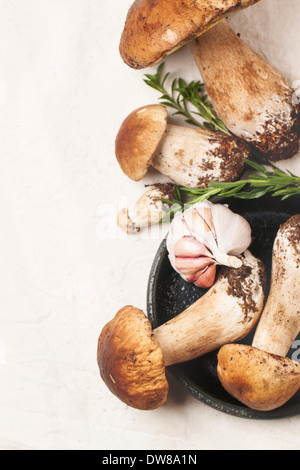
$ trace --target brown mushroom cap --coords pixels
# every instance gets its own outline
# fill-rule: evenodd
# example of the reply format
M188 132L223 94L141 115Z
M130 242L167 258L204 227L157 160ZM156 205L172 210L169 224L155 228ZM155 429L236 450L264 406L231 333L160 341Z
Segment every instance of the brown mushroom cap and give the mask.
M135 0L128 13L125 26L120 43L120 53L125 63L135 69L145 68L155 64L188 42L194 39L214 25L226 15L240 9L245 8L258 2L260 0L196 0L192 1L188 0Z
M153 338L151 325L144 313L140 310L131 306L126 306L119 311L113 320L105 326L99 338L97 358L101 376L112 393L129 406L143 410L153 410L163 405L167 398L169 388L165 373L165 364L162 350L158 342Z
M234 397L241 402L252 409L262 411L271 411L284 405L300 389L300 365L290 359L279 356L273 355L251 346L234 344L228 344L221 348L218 355L218 376L225 390Z
M155 152L166 130L168 114L165 106L159 105L149 105L138 109L132 112L124 121L116 137L115 150L117 159L123 171L127 176L135 181L139 181L145 176L150 165Z

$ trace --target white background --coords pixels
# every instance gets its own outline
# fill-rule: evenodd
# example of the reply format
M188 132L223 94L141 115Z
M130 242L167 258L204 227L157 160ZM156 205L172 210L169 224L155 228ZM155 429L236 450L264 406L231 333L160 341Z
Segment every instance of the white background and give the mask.
M142 412L129 408L115 398L100 380L96 360L97 339L102 328L123 305L132 304L145 310L148 274L155 254L167 227L154 231L150 240L143 235L128 239L121 237L115 226L115 213L142 193L146 182L152 182L158 175L150 174L144 182L134 183L122 174L114 155L114 140L121 122L133 109L157 101L157 93L144 85L142 79L145 71L133 71L123 64L118 52L119 41L130 0L0 0L0 290L0 448L5 449L147 449L151 450L236 449L299 449L300 417L271 422L243 420L220 413L200 403L172 382L169 399L164 407L152 412ZM234 17L230 22L247 42L281 71L290 83L300 79L300 5L299 0L263 0L260 4ZM199 74L186 47L166 60L168 70L189 79L199 79ZM103 220L109 208L112 212L111 231L103 233Z

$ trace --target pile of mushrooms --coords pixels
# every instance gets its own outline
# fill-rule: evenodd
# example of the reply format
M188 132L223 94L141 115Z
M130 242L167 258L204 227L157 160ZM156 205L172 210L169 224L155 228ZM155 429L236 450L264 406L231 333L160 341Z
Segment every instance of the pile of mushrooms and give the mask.
M232 182L239 180L245 168L245 160L254 155L264 163L281 161L292 157L299 152L300 108L293 101L293 90L280 73L246 44L232 30L225 19L235 12L256 4L260 0L197 0L193 2L185 0L158 0L152 3L147 0L135 0L128 12L120 43L120 55L126 64L136 70L155 65L184 45L189 44L211 102L218 115L232 134L228 136L215 132L167 123L167 109L161 105L148 105L134 111L123 121L116 140L116 156L122 170L127 176L135 181L142 180L151 166L179 186L191 188L206 187L211 181ZM149 212L148 225L156 222L156 216L151 221L151 210L146 205L144 210ZM120 228L126 231L126 224L120 223Z
M223 206L223 216L218 215L219 209L209 203L175 219L176 229L171 231L168 245L170 264L186 281L207 289L206 293L182 313L154 330L145 314L134 306L126 306L104 327L99 337L97 357L101 377L112 393L129 406L143 410L153 410L165 404L169 389L165 371L168 366L192 360L213 351L218 355L217 373L221 384L228 393L250 408L267 412L282 406L300 389L300 364L286 357L293 342L300 331L300 268L300 215L293 216L280 228L274 243L270 294L266 300L266 276L264 264L250 252L251 228ZM260 0L155 0L135 0L128 13L120 44L120 53L126 64L137 70L154 65L188 42L215 111L230 131L231 135L170 124L165 106L159 105L144 106L131 113L123 122L116 138L116 157L124 173L134 181L142 181L151 165L173 183L152 186L130 209L123 209L118 216L119 227L128 233L138 233L142 228L159 222L169 209L162 200L171 200L175 184L191 188L204 187L213 181L237 181L245 168L245 159L251 158L253 149L262 162L277 161L290 158L299 151L300 110L292 100L293 91L281 74L250 48L229 27L226 18L234 12L255 4ZM252 346L238 344L257 326ZM222 230L228 237L219 237Z
M300 332L300 290L300 214L292 217L280 227L274 242L270 292L266 300L266 276L264 264L247 250L238 257L239 263L233 263L228 256L228 265L220 268L215 282L207 292L183 312L166 323L153 330L149 320L142 311L132 306L123 307L103 329L99 337L97 358L101 377L112 393L129 406L143 410L153 410L163 405L167 399L169 388L166 376L166 368L172 365L190 361L215 350L218 358L217 373L221 384L228 393L250 408L266 412L279 408L288 402L300 388L300 364L286 357L295 339ZM253 330L257 326L252 346L238 343Z

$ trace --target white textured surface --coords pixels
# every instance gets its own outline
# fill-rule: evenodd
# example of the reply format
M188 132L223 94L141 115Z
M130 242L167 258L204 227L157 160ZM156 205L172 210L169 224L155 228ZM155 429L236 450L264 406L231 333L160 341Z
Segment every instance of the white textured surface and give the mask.
M167 228L154 232L151 240L142 235L129 239L120 237L113 224L113 233L101 240L103 217L110 205L115 212L142 193L144 182L134 184L122 174L114 158L114 138L123 118L133 109L156 101L157 94L142 83L143 72L132 71L122 63L118 53L119 38L130 1L76 0L0 0L0 93L6 88L6 104L0 103L1 153L0 192L0 352L0 448L5 449L235 449L299 449L300 418L296 417L274 422L241 420L218 412L201 404L172 382L170 397L165 407L153 412L141 412L128 408L110 394L99 378L96 360L97 339L102 327L123 306L130 303L145 310L147 279L154 255ZM300 63L299 0L263 0L260 4L236 16L232 22L246 40L284 73L290 82L300 79ZM188 78L198 78L188 47L168 58L168 68ZM150 174L145 182L154 181Z

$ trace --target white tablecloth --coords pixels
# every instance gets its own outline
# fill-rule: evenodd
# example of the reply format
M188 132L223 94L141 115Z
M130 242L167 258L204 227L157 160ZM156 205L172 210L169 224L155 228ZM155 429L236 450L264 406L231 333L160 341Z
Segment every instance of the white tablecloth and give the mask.
M143 192L144 184L159 179L152 171L143 182L133 183L121 172L114 155L114 140L121 122L132 109L157 101L158 94L142 82L144 71L133 71L123 64L118 52L119 38L131 0L100 1L96 0L0 0L0 258L0 448L5 449L117 449L182 450L205 449L299 449L300 417L275 422L242 420L219 412L202 404L173 382L167 405L153 412L142 412L129 408L115 398L100 380L96 360L97 339L102 328L123 305L131 304L145 310L148 275L154 256L167 228L155 228L150 238L142 234L128 239L116 229L115 216L119 209L132 202ZM261 3L235 16L230 22L247 42L281 71L290 83L300 80L300 4L299 0L263 0ZM186 46L166 60L169 70L188 79L198 79L198 71Z

